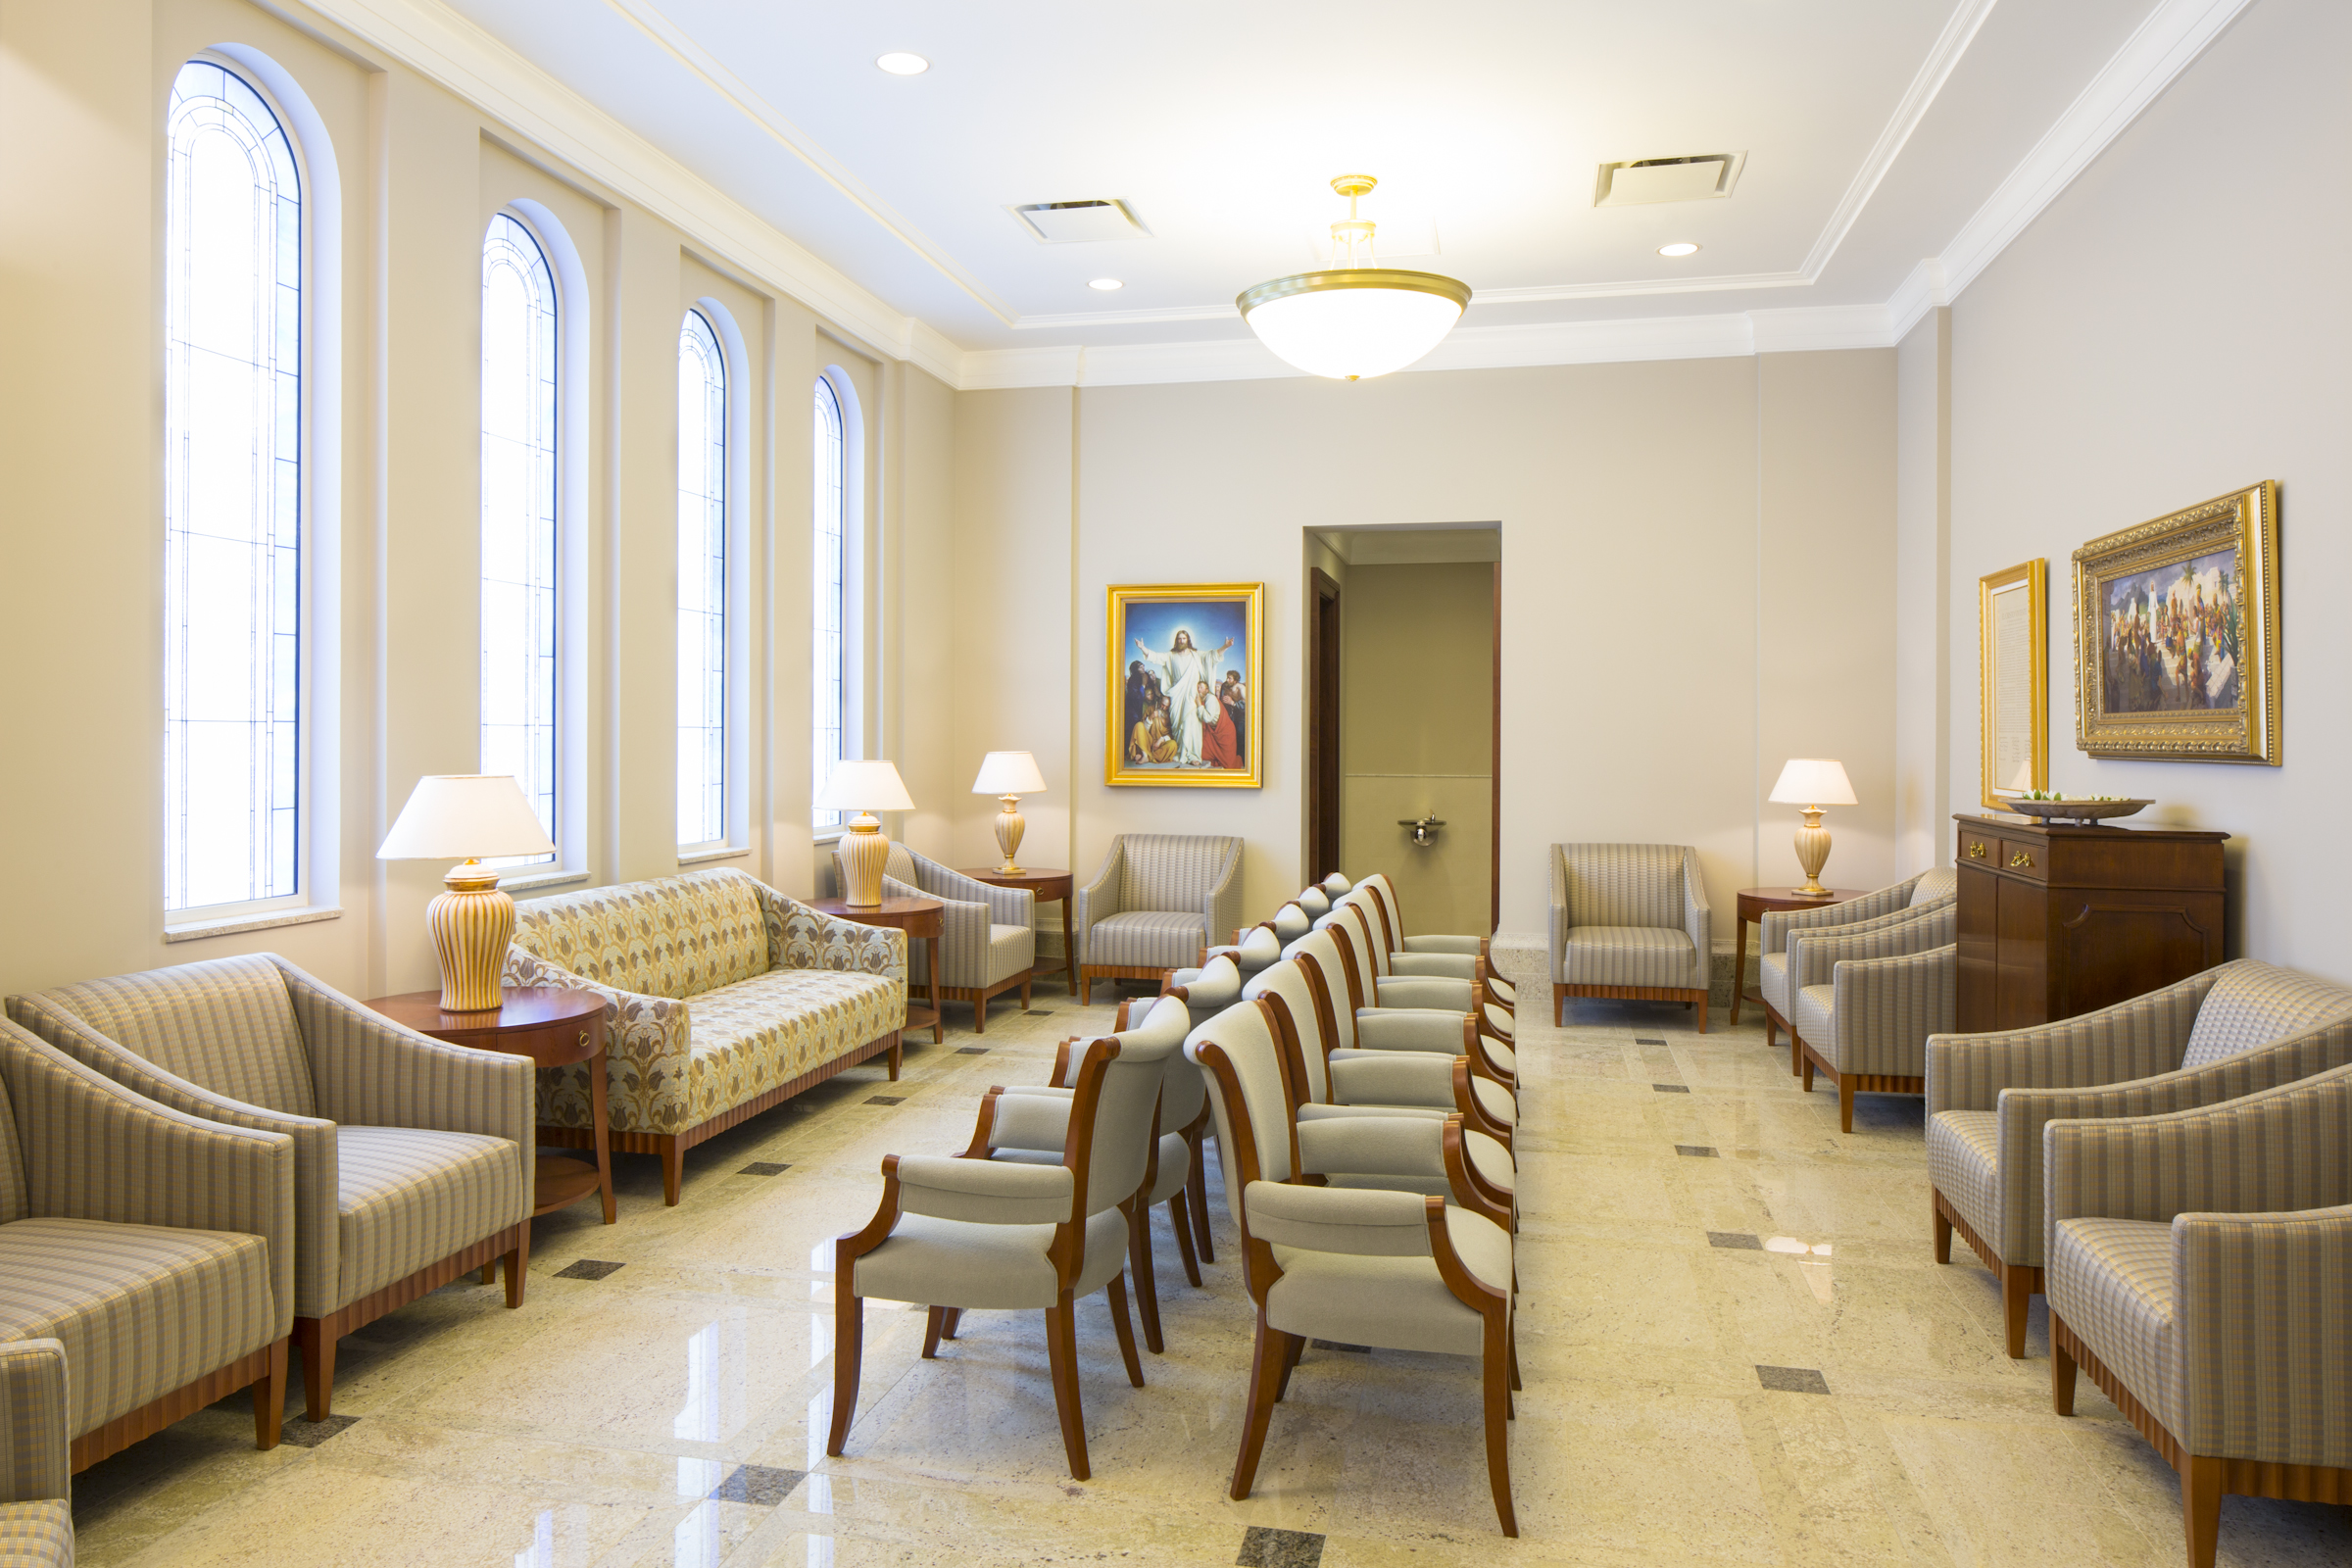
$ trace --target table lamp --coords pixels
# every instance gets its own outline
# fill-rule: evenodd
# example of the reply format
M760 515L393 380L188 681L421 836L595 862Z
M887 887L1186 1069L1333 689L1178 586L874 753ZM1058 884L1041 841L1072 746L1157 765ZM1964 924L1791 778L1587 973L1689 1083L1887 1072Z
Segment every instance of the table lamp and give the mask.
M991 752L985 755L971 793L999 796L1003 808L994 820L995 835L1004 858L997 872L1005 876L1021 873L1014 858L1026 827L1017 806L1020 794L1044 792L1048 788L1031 753L1023 752Z
M912 810L913 805L893 763L887 760L844 760L837 764L812 803L817 809L858 811L839 847L845 873L844 902L853 908L876 908L882 904L881 888L891 841L882 832L875 810Z
M545 855L556 849L513 775L428 775L420 778L378 851L379 859L458 859L445 878L446 891L431 901L426 915L442 977L441 1008L454 1012L494 1010L502 1005L501 973L514 923L514 899L498 887L498 871L480 864L481 858Z
M1796 897L1827 898L1831 891L1820 883L1819 874L1828 858L1832 842L1830 833L1820 824L1825 806L1858 804L1840 761L1823 759L1794 759L1788 760L1768 799L1775 803L1799 805L1805 820L1793 839L1797 859L1806 873L1806 886L1791 891Z

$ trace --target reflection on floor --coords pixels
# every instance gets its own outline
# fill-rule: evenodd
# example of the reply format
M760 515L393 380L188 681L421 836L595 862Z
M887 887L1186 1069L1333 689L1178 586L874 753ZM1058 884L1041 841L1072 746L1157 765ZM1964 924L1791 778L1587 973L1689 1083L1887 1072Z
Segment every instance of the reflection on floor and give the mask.
M1079 1311L1082 1374L1095 1481L1080 1487L1064 1474L1038 1314L974 1313L937 1362L920 1362L921 1312L869 1307L861 1407L845 1460L821 1456L830 1391L830 1239L871 1216L883 1154L959 1150L987 1085L1042 1081L1055 1039L1110 1022L1041 986L1036 1015L997 1012L987 1035L908 1042L905 1080L884 1092L879 1069L858 1069L690 1152L684 1201L665 1210L652 1158L623 1158L620 1224L607 1229L585 1203L537 1222L527 1306L509 1314L500 1289L454 1284L343 1343L334 1423L288 1422L286 1446L257 1454L242 1395L79 1476L74 1498L84 1568L358 1564L563 1568L841 1568L881 1563L1396 1564L2180 1564L2180 1531L2173 1474L2085 1380L2073 1421L2049 1414L2046 1330L2037 1304L2025 1362L2004 1358L1992 1278L1960 1249L1948 1269L1931 1263L1918 1101L1862 1096L1852 1138L1837 1133L1835 1092L1802 1096L1752 1022L1695 1037L1679 1006L1588 1002L1553 1031L1535 983L1523 1023L1521 1399L1512 1454L1523 1540L1496 1536L1478 1443L1477 1381L1465 1362L1339 1347L1311 1349L1276 1416L1252 1499L1226 1501L1251 1324L1221 1201L1206 1292L1186 1286L1160 1218L1159 1282L1168 1354L1146 1358L1147 1389L1128 1388L1100 1296ZM2224 1563L2318 1565L2352 1562L2352 1510L2231 1497L2223 1505Z

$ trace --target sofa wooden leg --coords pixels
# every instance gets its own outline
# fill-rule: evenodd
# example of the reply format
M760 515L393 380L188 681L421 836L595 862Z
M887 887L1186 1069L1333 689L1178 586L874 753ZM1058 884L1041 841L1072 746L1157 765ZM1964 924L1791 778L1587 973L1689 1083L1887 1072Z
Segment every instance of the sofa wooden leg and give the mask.
M1943 1210L1938 1195L1931 1188L1934 1256L1936 1263L1946 1265L1950 1263L1953 1230L1951 1220Z
M288 1372L289 1338L281 1338L270 1347L269 1369L263 1378L252 1385L257 1449L266 1450L273 1448L279 1445Z
M899 1081L903 1065L904 1030L893 1032L887 1055L887 1079L893 1082Z
M676 1135L662 1135L659 1152L662 1166L664 1206L674 1206L679 1202L682 1189L682 1168L684 1148Z
M294 1319L292 1337L301 1358L305 1380L306 1417L313 1422L323 1421L331 1411L331 1396L335 1357L335 1337L325 1331L319 1318L299 1316Z
M2004 1263L2001 1268L2001 1292L2004 1321L2005 1348L2009 1359L2023 1359L2030 1304L2033 1294L2032 1269L2028 1266Z
M2183 1453L2179 1465L2182 1495L2186 1552L2189 1568L2215 1568L2218 1541L2218 1528L2222 1492L2222 1459Z
M2070 1417L2074 1414L2078 1364L2064 1345L2058 1330L2058 1322L2053 1314L2051 1329L2051 1384L2052 1409L2057 1416Z

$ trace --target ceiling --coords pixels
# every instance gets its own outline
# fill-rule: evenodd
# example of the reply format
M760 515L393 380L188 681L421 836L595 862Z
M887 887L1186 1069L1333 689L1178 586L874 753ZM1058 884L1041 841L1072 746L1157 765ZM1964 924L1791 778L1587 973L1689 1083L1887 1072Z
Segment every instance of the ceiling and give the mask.
M965 385L1075 378L1063 361L1228 364L1257 351L1231 301L1250 283L1316 265L1315 239L1344 210L1327 181L1359 169L1381 178L1364 214L1413 242L1383 259L1462 277L1476 292L1463 331L1528 363L1570 334L1658 335L1760 312L1855 330L1853 313L1940 292L1934 265L2006 201L2015 231L2247 2L2232 0L1503 0L1444 10L1387 0L1271 6L1227 0L1128 7L1052 0L989 7L920 0L816 5L760 0L327 0L329 14L439 13L443 38L502 57L510 80L542 73L625 130L902 318ZM1596 210L1595 166L1612 160L1745 152L1736 194L1725 200ZM1024 202L1122 198L1151 235L1102 244L1040 245L1006 210ZM926 55L928 74L894 77L872 64L888 49ZM1682 261L1655 254L1674 239L1704 247Z

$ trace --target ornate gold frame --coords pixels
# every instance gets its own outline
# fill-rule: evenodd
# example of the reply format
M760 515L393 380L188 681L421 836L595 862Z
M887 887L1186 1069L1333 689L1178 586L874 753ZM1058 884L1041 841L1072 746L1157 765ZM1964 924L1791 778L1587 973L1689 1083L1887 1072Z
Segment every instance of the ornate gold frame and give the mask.
M1995 599L2003 593L2025 593L2029 609L2029 668L2032 759L2030 790L2047 790L2049 783L2048 749L2048 634L2046 562L2040 558L1980 577L1980 802L1997 812L2013 810L2010 801L2023 792L1994 778L1998 717L1997 702L2002 668L2001 651L1994 635Z
M1105 785L1215 788L1258 788L1263 782L1264 694L1263 582L1167 585L1112 584L1106 590L1105 648ZM1233 771L1168 772L1131 769L1125 761L1122 707L1126 672L1126 607L1132 603L1228 599L1244 605L1248 646L1245 662L1248 696L1246 768Z
M2125 759L2279 764L2281 758L2280 672L2278 636L2278 492L2275 481L2264 482L2091 541L2073 553L2078 746L2089 756ZM2103 710L2101 609L2107 579L2189 560L2233 546L2237 547L2243 582L2239 702L2235 710L2109 715Z

